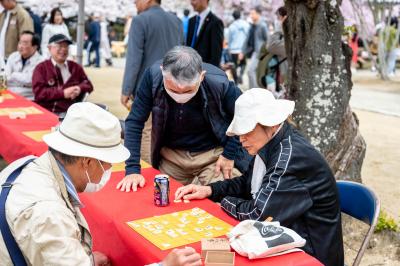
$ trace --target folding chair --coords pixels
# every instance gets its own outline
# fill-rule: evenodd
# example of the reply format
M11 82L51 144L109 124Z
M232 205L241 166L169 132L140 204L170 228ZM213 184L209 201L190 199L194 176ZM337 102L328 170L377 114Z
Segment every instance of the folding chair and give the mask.
M83 94L82 98L77 101L79 102L87 102L89 94L90 93L87 93ZM93 103L95 104L101 108L107 111L109 111L109 109L107 105L100 103ZM61 123L64 119L66 114L66 112L61 112L63 113L58 113L59 120Z
M121 138L124 139L125 131L125 120L120 120L122 119L119 120L121 127Z
M338 180L337 185L339 193L341 211L359 220L364 222L370 226L370 227L364 238L364 240L353 263L353 266L358 266L364 253L368 243L371 237L376 226L380 210L380 202L373 191L364 185L356 182L349 181Z
M123 120L118 120L120 121L121 129L122 129L121 134L121 138L124 139L125 125L125 121ZM109 111L109 109L107 105L100 103L93 103L95 104L103 109L107 111ZM85 93L82 99L82 102L86 102L88 99L89 93Z
M107 111L109 111L109 109L107 105L100 103L93 103L95 104L103 109ZM85 93L82 97L83 98L79 101L83 102L87 102L88 101L89 93Z

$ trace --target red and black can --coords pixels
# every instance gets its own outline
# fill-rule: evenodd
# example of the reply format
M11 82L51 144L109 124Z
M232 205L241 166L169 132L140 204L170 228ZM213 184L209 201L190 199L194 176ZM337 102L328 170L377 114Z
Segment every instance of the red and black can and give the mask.
M169 176L164 174L159 174L155 176L154 181L154 204L161 207L169 205Z

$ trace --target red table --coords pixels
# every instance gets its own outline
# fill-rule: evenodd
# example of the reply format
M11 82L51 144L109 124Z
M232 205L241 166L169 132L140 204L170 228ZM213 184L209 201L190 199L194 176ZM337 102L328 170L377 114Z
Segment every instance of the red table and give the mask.
M129 193L121 192L115 189L117 183L123 176L123 166L117 164L114 169L113 177L104 189L97 193L80 195L85 206L82 210L89 224L93 237L95 250L102 251L110 257L114 265L141 265L161 261L170 251L162 251L148 241L129 227L126 222L155 215L159 215L199 207L232 225L238 224L236 220L224 213L218 205L208 200L193 201L188 204L172 204L167 207L156 207L153 203L153 188L152 183L154 175L158 173L155 169L143 166L143 174L147 180L147 185L135 193ZM13 93L7 92L8 95L0 105L0 112L6 108L34 107L42 112L38 114L29 115L24 119L11 119L7 116L0 115L0 135L2 139L0 143L0 155L9 163L24 156L33 155L39 156L47 150L47 145L38 138L36 141L24 134L24 132L49 130L58 123L58 117L34 103ZM288 266L292 265L305 266L322 265L317 260L303 252L299 252L266 259L251 261L238 255L236 259L236 265L283 265ZM171 179L171 194L181 185ZM200 251L200 242L189 245Z
M170 250L163 251L159 249L127 225L126 222L138 219L180 211L198 207L219 218L232 225L236 225L239 222L227 215L218 205L207 199L192 201L187 204L182 203L178 204L172 203L167 207L156 207L153 203L153 185L152 181L155 174L160 173L152 168L146 168L141 171L146 179L146 183L145 187L140 189L136 192L121 192L115 189L116 185L123 176L124 172L114 172L109 182L100 192L94 193L84 193L80 195L82 201L85 207L81 209L89 225L93 237L94 245L94 249L103 252L111 258L113 265L143 265L161 261L169 252ZM235 262L235 265L260 265L288 266L292 265L305 266L323 265L314 258L303 252L297 252L275 257L251 261L237 254ZM171 180L171 196L180 185L177 181ZM191 246L200 252L200 242L187 245Z
M58 117L35 103L26 99L25 98L7 91L3 96L4 100L0 105L0 111L5 110L4 108L13 108L34 107L42 113L38 114L27 114L25 119L10 119L8 115L0 115L0 134L1 138L0 143L0 155L9 163L15 160L28 155L34 155L39 156L47 150L47 146L44 142L35 140L23 134L23 132L34 131L40 131L49 130L53 127L58 124Z

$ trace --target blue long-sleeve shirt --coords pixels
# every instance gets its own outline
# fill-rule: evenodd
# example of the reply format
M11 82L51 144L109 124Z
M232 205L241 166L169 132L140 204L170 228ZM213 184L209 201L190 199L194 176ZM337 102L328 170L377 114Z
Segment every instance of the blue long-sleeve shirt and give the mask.
M90 24L90 29L89 40L92 42L100 42L101 34L101 30L100 23L97 21L92 21Z

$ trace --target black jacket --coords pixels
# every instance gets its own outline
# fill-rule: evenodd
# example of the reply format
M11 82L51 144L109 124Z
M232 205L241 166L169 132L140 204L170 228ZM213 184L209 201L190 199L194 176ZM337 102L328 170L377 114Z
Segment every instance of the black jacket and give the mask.
M286 122L276 136L257 153L266 165L267 172L263 179L260 189L253 200L251 193L251 183L254 160L245 174L240 177L211 184L212 192L211 200L221 201L221 207L229 214L239 220L249 219L263 221L269 217L294 230L307 241L303 249L308 253L320 260L326 266L341 266L344 262L343 246L341 224L341 215L335 178L323 157L309 142Z
M142 82L138 88L134 103L125 123L125 146L130 150L131 156L126 162L126 174L140 173L140 144L143 127L151 112L152 114L152 131L151 142L152 166L158 169L161 158L160 151L164 144L164 134L167 129L167 121L169 109L168 96L163 85L163 78L160 67L162 61L158 61L151 67L145 71ZM237 137L227 137L225 133L233 118L235 101L240 96L241 92L239 88L232 82L228 80L224 72L220 69L208 64L203 64L203 68L206 72L205 78L201 83L199 90L204 105L203 112L198 115L203 115L206 120L210 123L212 130L220 144L224 149L223 155L227 158L235 161L235 165L239 171L244 172L248 169L252 157L247 152L241 145ZM227 154L232 154L233 158L229 158Z
M223 33L224 29L223 22L211 12L210 12L205 19L202 25L193 48L199 53L202 58L203 62L211 64L215 66L219 67L221 59L223 43ZM194 32L196 16L190 17L188 32L186 41L186 45L189 46L191 45Z

